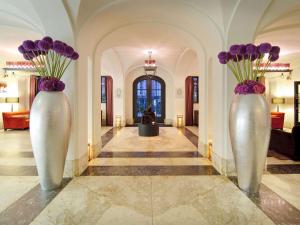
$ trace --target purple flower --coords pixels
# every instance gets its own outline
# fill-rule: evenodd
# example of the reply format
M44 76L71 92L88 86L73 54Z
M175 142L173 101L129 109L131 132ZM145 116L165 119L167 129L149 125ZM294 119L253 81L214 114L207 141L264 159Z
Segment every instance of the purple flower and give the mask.
M64 56L65 54L65 56L70 58L70 56L71 58L74 52L74 49L70 46L67 45L65 48Z
M24 55L23 53L23 58L26 60L32 60L34 58L30 55L25 53Z
M46 36L41 40L48 42L49 45L53 44L53 39L51 37L47 36Z
M269 55L269 59L272 63L273 62L279 59L279 54L271 54Z
M221 64L225 64L231 59L231 55L227 52L223 51L219 53L218 56L219 61Z
M73 60L77 60L79 58L79 54L78 53L74 51L74 52L70 58Z
M241 54L237 55L233 55L231 56L233 61L236 62L238 62L242 60L243 59L243 55L239 55Z
M245 55L246 53L246 45L241 44L240 47L240 53L238 54Z
M255 45L251 44L247 44L246 47L246 53L250 55L254 54L255 52L256 54L257 48Z
M244 94L242 95L251 94L263 94L265 91L265 87L262 83L252 80L247 80L240 83L236 86L234 91L236 95L237 94Z
M22 46L24 45L20 45L18 48L18 51L22 54L24 54L26 51L24 47Z
M57 53L61 55L63 55L65 50L65 47L63 42L59 41L54 41L53 44L53 50Z
M280 52L280 47L278 46L273 46L270 51L270 54L279 54Z
M45 77L40 80L38 87L40 91L63 91L65 87L65 85L62 81L57 78L53 77Z
M252 55L251 53L251 61L255 61L258 57L259 59L260 54L256 52L255 51Z
M231 46L229 51L231 55L238 55L240 52L241 46L239 45L233 45Z
M46 40L42 40L38 42L38 49L42 51L46 52L50 49L50 45L49 42L45 41Z
M26 51L32 51L36 50L36 47L34 42L30 40L27 40L23 42L23 46Z
M271 51L272 47L270 43L263 43L261 44L260 44L258 48L259 52L259 53L264 54L265 53L269 53Z

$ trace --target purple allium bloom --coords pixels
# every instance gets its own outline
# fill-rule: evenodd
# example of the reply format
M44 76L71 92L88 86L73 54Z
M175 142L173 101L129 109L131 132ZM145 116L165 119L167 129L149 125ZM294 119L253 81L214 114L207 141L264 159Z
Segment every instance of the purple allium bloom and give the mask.
M240 45L233 45L230 47L230 51L229 51L231 55L238 55L240 52L240 47L241 49Z
M65 46L64 46L63 42L59 41L54 41L53 44L53 50L57 53L61 55L63 55L65 50Z
M280 52L280 47L278 46L273 46L270 51L270 54L279 54Z
M219 53L218 56L219 62L222 64L226 64L231 58L231 57L230 53L223 51Z
M26 51L24 47L22 46L24 45L20 45L18 48L18 51L22 54L24 54Z
M71 58L74 52L74 49L70 46L67 45L65 48L64 56L65 54L65 56L70 58L70 56Z
M263 94L265 91L265 87L262 83L252 80L247 80L240 83L236 86L234 91L236 95L237 94L244 94L242 95L251 94Z
M233 61L236 62L238 62L242 60L243 59L243 55L239 55L241 54L237 55L233 55L231 56Z
M71 57L72 60L77 60L79 58L79 54L78 53L74 51L74 52Z
M272 62L273 62L279 59L279 54L272 54L269 56L269 60Z
M251 53L251 61L255 61L258 57L259 59L260 54L256 52L255 51L252 55Z
M63 91L65 87L65 85L62 81L57 78L53 77L43 77L39 82L39 83L38 87L40 91Z
M35 43L31 40L27 40L23 42L23 46L26 51L32 51L36 50L36 48Z
M245 55L246 53L246 45L241 44L240 47L240 53L241 55Z
M251 44L247 44L246 47L246 53L250 55L254 54L255 52L256 54L257 48L255 45Z
M53 45L53 39L51 37L47 36L46 36L41 40L48 42L50 46L52 43Z
M50 49L50 45L47 41L43 40L42 40L38 42L38 49L42 51L46 52Z
M269 43L264 43L260 44L258 48L259 52L260 53L264 54L265 53L269 53L271 51L272 47L273 46Z
M27 54L23 54L23 58L26 60L32 60L34 58L32 57L31 56Z

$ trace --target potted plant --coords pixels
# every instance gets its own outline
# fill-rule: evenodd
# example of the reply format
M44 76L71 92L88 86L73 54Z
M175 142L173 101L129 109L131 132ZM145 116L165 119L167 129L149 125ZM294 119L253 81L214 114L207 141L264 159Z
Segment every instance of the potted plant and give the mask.
M23 55L24 59L29 60L42 78L40 80L38 85L39 93L35 98L30 113L30 135L35 159L42 189L47 190L55 189L61 185L69 141L71 125L71 117L70 108L67 97L63 92L65 88L65 84L60 80L70 63L79 58L79 54L70 46L63 42L58 40L53 41L52 37L44 37L43 39L34 41L30 40L24 41L18 49Z
M271 125L269 107L264 95L265 90L265 86L257 80L259 76L264 76L265 71L268 66L279 58L280 48L267 43L263 43L257 46L252 44L242 45L232 45L228 52L223 51L218 54L219 62L227 65L232 72L238 82L234 90L235 94L230 107L229 126L230 137L237 175L238 185L241 189L253 195L258 192L260 183L266 160L270 137ZM264 58L267 58L267 62L262 64Z

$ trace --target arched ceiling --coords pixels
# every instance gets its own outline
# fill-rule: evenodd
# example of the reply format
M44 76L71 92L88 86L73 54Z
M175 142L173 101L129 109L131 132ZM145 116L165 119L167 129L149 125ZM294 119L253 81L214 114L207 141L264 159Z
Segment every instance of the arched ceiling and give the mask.
M185 34L171 27L160 24L155 24L148 23L144 24L139 24L127 27L114 32L108 36L102 41L102 45L104 45L106 51L113 50L118 57L123 70L125 74L135 67L142 66L144 62L144 60L148 58L147 50L152 50L154 54L151 56L155 59L158 66L162 67L171 72L175 72L176 65L181 56L186 50L191 48L187 38ZM103 55L105 58L105 51Z
M29 39L37 39L41 37L41 33L43 33L43 28L41 24L40 20L34 8L29 0L24 0L20 1L16 0L12 0L8 1L4 0L0 0L0 28L1 32L0 39L0 58L4 58L7 60L18 60L22 59L22 55L18 53L17 48L24 40Z
M300 3L298 0L282 1L276 0L271 3L259 25L255 42L258 44L264 42L269 42L274 45L277 45L281 47L281 56L285 56L294 54L300 52Z

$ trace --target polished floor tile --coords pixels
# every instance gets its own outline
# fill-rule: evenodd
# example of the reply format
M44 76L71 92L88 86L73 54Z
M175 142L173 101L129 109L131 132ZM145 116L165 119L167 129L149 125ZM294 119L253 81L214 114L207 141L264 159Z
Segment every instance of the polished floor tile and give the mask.
M96 158L89 162L90 167L91 166L121 166L119 165L126 166L147 166L152 165L156 166L165 165L212 165L211 161L205 158Z
M184 224L189 225L207 224L212 225L220 225L224 224L237 225L251 224L255 225L259 224L263 225L270 224L275 224L259 209L231 182L226 178L222 176L208 176L184 177L178 176L176 177L152 177L153 203L153 212L154 224L169 225L167 224L178 225Z
M249 199L231 182L227 178L220 176L204 176L198 177L180 176L174 177L162 176L160 177L82 177L76 178L62 191L57 196L40 214L31 224L34 225L61 225L65 224L80 225L121 225L125 224L132 225L144 225L151 224L156 225L161 224L166 225L170 224L174 225L179 224L191 225L195 224L208 225L220 225L224 224L235 225L242 225L246 224L255 225L273 225L274 223Z
M10 205L31 189L38 184L39 181L37 176L33 177L27 176L28 177L8 176L0 176L0 206L0 212L1 212Z
M269 188L298 209L299 211L300 209L300 174L277 174L275 175L263 175L262 183L263 182Z
M199 165L195 166L185 165L178 166L90 166L81 174L84 176L174 176L187 175L185 176L194 175L219 175L219 172L215 170L214 166L208 165Z
M131 152L121 152L117 151L109 152L106 151L102 152L98 155L98 158L179 158L188 157L186 158L195 157L202 157L201 154L200 155L198 151L154 151L156 152L150 151L143 151L137 152L139 151Z
M196 126L185 126L186 130L187 129L197 136L199 135L199 128Z
M74 179L48 206L30 225L70 225L128 225L148 225L152 224L151 191L151 179L148 177L80 177Z
M31 223L40 213L55 197L69 182L70 180L69 178L65 178L62 182L62 186L54 190L47 191L41 190L40 185L37 185L33 188L27 192L16 201L0 213L0 225L27 225Z
M35 161L33 157L31 158L24 158L20 157L16 158L1 158L0 156L0 166L35 166Z
M138 136L138 127L126 127L121 129L118 133L117 132L112 140L111 140L104 146L103 151L122 151L126 152L155 151L157 152L162 151L196 151L197 147L190 142L183 134L181 131L176 128L172 127L160 127L160 135L155 137L142 137Z

